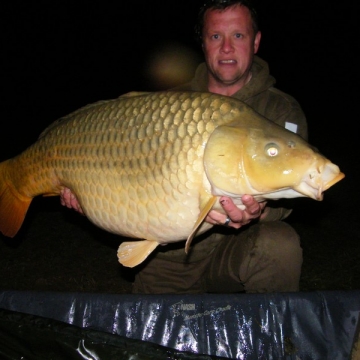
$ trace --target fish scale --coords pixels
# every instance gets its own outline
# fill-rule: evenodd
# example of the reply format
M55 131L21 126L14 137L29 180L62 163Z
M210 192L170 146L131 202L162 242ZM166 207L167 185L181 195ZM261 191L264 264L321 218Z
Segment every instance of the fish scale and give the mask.
M311 146L297 135L265 119L241 101L228 97L209 93L164 91L151 93L128 93L116 99L100 101L83 107L55 122L42 132L38 140L21 154L0 164L0 230L4 235L14 237L20 228L32 199L39 195L49 196L58 195L64 187L68 187L76 196L86 216L96 225L109 232L138 239L120 244L118 254L119 260L123 265L133 267L142 262L158 245L187 239L185 250L187 251L194 236L204 232L213 226L203 221L210 209L221 209L218 200L221 195L230 196L241 209L241 195L251 194L260 201L280 198L304 196L322 201L322 193L345 176L337 166L320 154L314 151Z
M92 106L82 113L76 113L77 122L84 122L84 130L78 126L74 134L74 120L64 118L59 125L65 129L57 129L56 134L60 144L63 131L68 140L67 147L58 149L58 158L71 159L70 163L63 161L58 171L60 181L70 180L69 186L77 195L86 215L97 225L109 231L131 236L156 238L154 234L164 225L159 220L165 214L172 214L178 207L180 212L185 212L178 205L180 200L181 207L185 206L192 191L186 187L195 188L194 184L203 182L201 172L192 170L197 168L201 171L199 155L195 156L195 151L190 151L189 157L193 159L198 158L199 165L194 168L185 166L191 140L195 127L176 120L175 114L169 110L180 111L184 117L190 116L193 102L188 100L184 103L174 97L172 106L166 103L159 113L161 117L149 116L146 123L144 114L148 103L143 99L133 98L122 107L120 101L116 111L111 111L117 116L107 119L103 114L112 114L104 106L113 107L113 103L105 104L101 102L99 107ZM88 147L94 163L84 166L76 151L73 151L72 138L81 144L82 153L86 155ZM121 136L114 143L108 127L121 130ZM172 227L168 232L164 231L163 240L167 240L176 236ZM154 131L155 126L160 129L163 123L171 129L164 133ZM192 224L187 221L187 228L181 236L186 237L194 223L193 219ZM198 143L205 141L209 134L203 131L203 135L197 139ZM123 202L120 213L119 207L111 206L112 201L116 203ZM128 125L121 120L125 117L132 117ZM145 223L138 226L135 217L139 218ZM156 151L155 157L149 157L150 151ZM80 140L83 132L88 141ZM91 183L90 190L83 185ZM80 174L88 174L87 179L83 178ZM168 202L158 200L168 197ZM153 106L153 114L159 109ZM93 132L94 139L87 137ZM185 179L193 179L186 184ZM168 101L164 96L161 102ZM108 192L99 191L108 188ZM163 139L162 134L168 135ZM88 126L89 122L95 126ZM122 184L120 188L115 184ZM129 221L115 219L129 219ZM179 230L175 230L177 237ZM162 189L168 190L166 194ZM112 194L114 199L108 197ZM84 116L84 120L78 116Z

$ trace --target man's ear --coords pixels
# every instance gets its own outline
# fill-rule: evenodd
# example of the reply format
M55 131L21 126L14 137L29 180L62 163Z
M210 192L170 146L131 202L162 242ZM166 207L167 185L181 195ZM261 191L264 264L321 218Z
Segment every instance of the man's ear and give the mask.
M258 51L260 45L261 37L261 31L258 31L255 36L254 43L254 53L255 55Z

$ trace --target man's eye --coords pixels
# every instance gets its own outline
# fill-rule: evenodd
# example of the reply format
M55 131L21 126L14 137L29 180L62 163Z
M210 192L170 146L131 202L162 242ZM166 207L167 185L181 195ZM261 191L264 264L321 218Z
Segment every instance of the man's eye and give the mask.
M211 37L214 39L219 39L219 35L217 34L215 34Z
M242 38L243 37L242 34L238 33L234 35L236 36L234 37L238 38Z

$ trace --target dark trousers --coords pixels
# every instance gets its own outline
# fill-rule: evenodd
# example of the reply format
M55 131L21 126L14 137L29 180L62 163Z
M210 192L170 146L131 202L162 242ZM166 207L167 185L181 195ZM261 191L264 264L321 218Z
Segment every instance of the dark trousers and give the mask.
M133 293L146 293L150 294L169 293L235 293L244 291L248 293L273 292L285 292L298 291L302 262L302 253L299 236L291 226L284 222L276 221L255 224L244 230L231 235L224 235L211 253L203 259L193 262L177 261L167 258L155 256L146 263L136 275L133 287Z

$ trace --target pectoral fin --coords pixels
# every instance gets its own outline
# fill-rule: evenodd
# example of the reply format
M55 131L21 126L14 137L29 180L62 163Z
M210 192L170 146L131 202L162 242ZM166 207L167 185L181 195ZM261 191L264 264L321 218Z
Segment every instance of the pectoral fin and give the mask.
M188 253L189 248L192 241L198 229L201 225L207 215L214 205L218 197L214 196L209 199L209 200L205 205L201 211L192 231L187 239L185 246L185 253Z
M138 241L134 240L129 242L124 242L119 246L117 254L119 262L123 265L127 267L133 267L143 262L148 256L159 244L157 241L149 240L142 240Z

